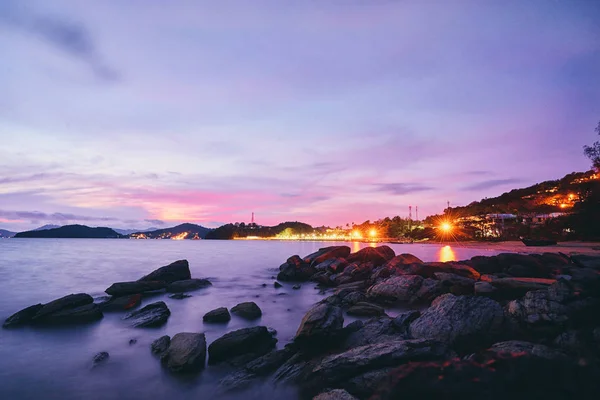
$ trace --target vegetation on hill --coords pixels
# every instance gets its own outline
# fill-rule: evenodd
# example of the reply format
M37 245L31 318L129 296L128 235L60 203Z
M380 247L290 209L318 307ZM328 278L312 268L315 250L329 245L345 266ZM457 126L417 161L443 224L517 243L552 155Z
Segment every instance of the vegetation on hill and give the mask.
M198 225L190 223L185 223L173 227L149 231L133 233L128 237L143 239L204 239L211 229Z
M230 239L250 237L258 237L262 238L269 237L274 237L281 234L287 230L295 233L296 234L312 234L316 229L307 224L300 222L284 222L274 226L261 226L254 224L247 224L243 223L233 224L227 224L219 227L211 231L206 235L206 239Z
M17 238L121 238L122 236L110 228L104 227L100 227L94 228L83 225L66 225L61 227L52 229L29 231L17 233L14 237Z

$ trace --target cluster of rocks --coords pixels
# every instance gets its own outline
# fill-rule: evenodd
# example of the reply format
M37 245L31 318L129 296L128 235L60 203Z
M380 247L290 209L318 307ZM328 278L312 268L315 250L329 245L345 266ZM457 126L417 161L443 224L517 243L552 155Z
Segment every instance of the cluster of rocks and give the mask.
M332 291L331 295L313 306L303 318L293 341L281 350L273 351L244 366L221 381L221 389L229 390L241 389L256 379L268 377L274 384L293 384L299 386L303 397L321 399L371 398L386 399L417 396L449 398L565 398L571 395L581 398L593 398L600 389L600 382L592 377L600 372L600 258L548 253L527 255L506 253L491 257L477 257L461 262L423 262L411 254L396 255L388 246L364 249L352 254L347 246L332 246L304 257L292 256L280 268L278 280L295 282L312 281ZM385 307L401 305L411 310L391 318L385 312ZM366 320L344 325L344 315L371 316Z
M103 318L103 312L114 311L125 311L133 309L141 304L143 296L158 292L166 292L178 294L211 286L210 282L206 279L192 279L187 260L179 260L156 270L136 281L115 283L105 290L108 295L96 303L89 294L81 293L68 295L45 304L36 304L22 310L7 318L2 327L6 328L27 325L48 325L85 323ZM165 302L159 301L129 313L123 319L128 321L133 327L154 327L163 325L171 314Z

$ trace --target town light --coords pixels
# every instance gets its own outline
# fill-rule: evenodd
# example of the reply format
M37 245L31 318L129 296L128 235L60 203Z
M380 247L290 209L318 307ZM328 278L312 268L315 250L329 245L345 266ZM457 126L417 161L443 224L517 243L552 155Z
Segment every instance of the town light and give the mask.
M443 232L450 232L452 230L452 226L451 224L447 222L443 222L440 227Z
M372 229L369 231L369 235L374 238L375 237L377 236L377 231L374 229Z

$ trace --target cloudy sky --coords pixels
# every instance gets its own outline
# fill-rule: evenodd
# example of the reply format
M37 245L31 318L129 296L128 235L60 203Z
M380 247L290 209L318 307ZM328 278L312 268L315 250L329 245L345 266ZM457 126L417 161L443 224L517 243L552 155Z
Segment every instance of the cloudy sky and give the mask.
M142 228L191 221L210 226L249 219L252 211L261 225L296 219L316 225L336 225L408 213L408 205L419 206L420 216L441 212L447 201L459 205L589 168L581 147L595 140L594 129L600 117L600 2L567 0L489 1L484 0L174 1L131 0L81 1L1 0L0 11L0 228L22 230L51 222Z

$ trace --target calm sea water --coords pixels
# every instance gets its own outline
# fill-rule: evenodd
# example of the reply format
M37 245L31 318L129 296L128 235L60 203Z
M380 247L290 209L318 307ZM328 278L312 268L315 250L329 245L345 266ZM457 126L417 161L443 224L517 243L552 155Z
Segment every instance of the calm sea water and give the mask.
M0 317L2 321L16 311L33 304L46 302L71 293L85 292L95 297L104 295L103 291L113 282L135 280L157 268L179 259L188 259L193 277L211 279L213 287L192 292L193 297L177 301L164 295L144 300L144 304L161 299L166 302L172 313L166 325L156 329L136 329L128 327L121 313L107 313L101 321L77 327L0 329L0 399L184 399L215 398L216 383L228 370L210 367L194 377L181 378L170 374L161 368L159 360L150 353L149 345L155 339L166 334L171 336L179 332L205 332L209 344L226 332L248 326L264 325L277 329L278 349L289 342L308 308L328 294L319 293L311 283L305 283L300 290L291 290L291 284L276 290L272 284L280 264L293 254L304 256L322 247L341 243L321 242L118 240L55 239L0 239ZM426 261L442 261L467 259L475 255L493 255L494 251L427 244L391 245L397 253L412 253ZM235 317L226 325L203 324L202 317L206 312L221 306L231 307L242 301L255 301L264 313L260 320L248 322ZM276 388L265 382L231 397L247 400L256 398L297 397L291 388ZM92 368L92 357L101 350L110 352L108 363ZM354 252L368 245L361 243L351 243ZM130 339L137 339L137 343L129 345Z

